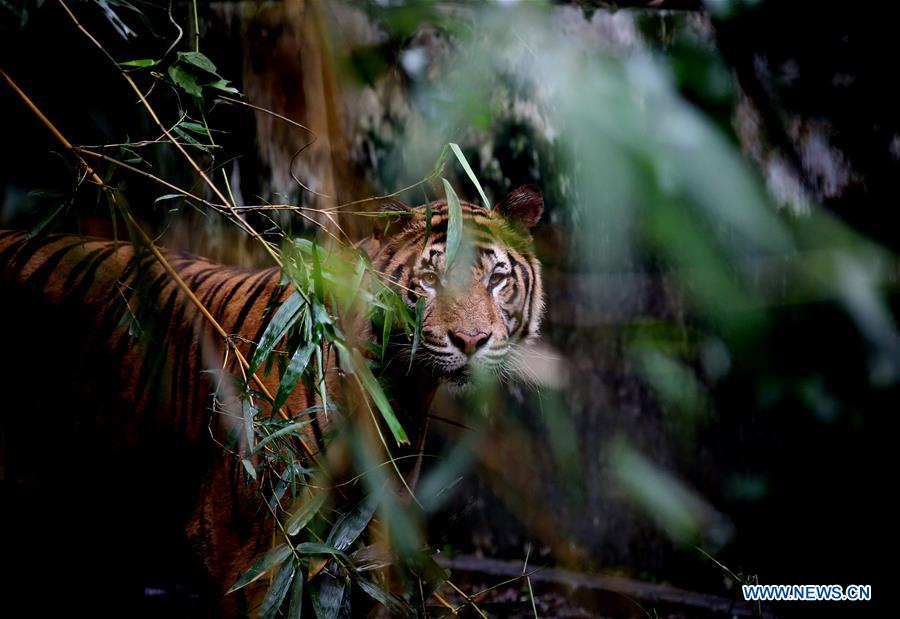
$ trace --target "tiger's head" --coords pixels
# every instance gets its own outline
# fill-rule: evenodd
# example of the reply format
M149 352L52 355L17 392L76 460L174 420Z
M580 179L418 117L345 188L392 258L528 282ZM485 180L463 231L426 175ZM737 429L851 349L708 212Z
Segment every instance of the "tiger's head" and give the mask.
M411 209L412 214L404 216L400 230L386 239L373 261L373 266L388 277L399 289L406 304L413 310L420 298L425 301L420 344L415 354L415 362L431 371L434 376L460 388L468 385L477 372L506 376L515 368L517 347L534 339L538 333L544 305L540 265L533 251L530 230L539 220L543 212L543 198L535 187L528 185L515 189L491 210L469 203L461 203L463 226L462 242L447 268L449 214L446 200ZM425 220L430 211L430 223Z

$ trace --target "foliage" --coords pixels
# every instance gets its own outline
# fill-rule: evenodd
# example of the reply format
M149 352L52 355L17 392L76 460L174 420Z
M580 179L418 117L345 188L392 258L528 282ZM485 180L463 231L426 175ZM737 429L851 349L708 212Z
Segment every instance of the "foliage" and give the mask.
M519 180L541 181L553 222L566 232L567 246L541 256L560 277L598 276L600 281L663 282L666 316L627 315L614 324L621 351L676 447L664 455L611 423L602 444L586 444L583 431L602 410L622 405L613 395L589 390L590 375L562 390L511 396L488 383L468 396L460 419L477 433L503 436L527 456L503 462L499 447L463 437L421 481L415 506L400 503L392 490L400 481L398 459L390 454L410 439L377 376L391 333L409 342L414 356L421 335L422 305L412 313L360 251L346 245L322 215L287 204L289 215L319 229L296 236L271 204L257 205L260 219L244 216L225 169L230 156L216 140L232 128L207 122L217 108L241 106L240 93L204 53L167 38L158 53L142 57L123 55L112 69L140 82L155 98L145 113L164 106L170 135L150 142L206 174L202 189L182 189L137 139L124 139L114 157L79 148L79 155L108 165L105 177L112 216L126 217L127 173L153 182L157 205L175 205L171 217L181 216L182 203L231 223L277 263L295 292L274 314L247 368L247 376L279 370L280 388L268 397L244 379L240 462L281 533L273 545L233 586L235 591L267 577L269 584L261 616L341 616L360 592L399 616L417 613L450 576L434 562L433 540L422 537L420 520L439 511L453 488L476 461L493 474L511 512L531 524L553 552L574 561L557 532L539 526L546 510L580 512L599 460L608 494L626 501L636 518L647 517L673 545L708 566L692 547L753 566L752 521L739 513L743 505L761 509L774 494L786 493L788 456L768 462L762 438L746 449L737 437L789 435L798 441L825 434L854 439L864 448L876 427L864 399L890 402L900 380L900 352L893 308L896 257L818 208L803 216L775 207L759 175L740 154L729 124L736 93L721 59L711 47L683 37L658 52L612 55L582 48L577 38L563 39L551 25L548 6L482 7L446 12L436 3L376 5L366 10L384 29L391 43L366 51L360 83L375 84L396 60L398 48L423 26L438 28L455 43L437 82L406 74L416 104L371 176L391 179L386 194L401 186L446 197L450 215L447 263L460 259L462 228L458 194L463 172L486 207L511 180L496 175L491 146L518 144ZM388 431L376 441L346 423L325 441L346 447L352 457L354 507L348 509L342 485L301 447L312 414L324 413L338 420L363 412ZM338 355L374 407L369 411L341 411L324 391L328 355ZM91 5L122 39L149 37L137 26L162 20L127 2L96 2ZM289 419L259 413L264 408L278 409L301 382L323 402ZM52 204L36 220L35 235L72 214L73 191L40 195ZM573 283L573 312L598 315L610 310L600 287ZM600 343L607 330L573 324L550 326L549 339L564 349L571 335ZM831 333L857 352L854 371L843 372L841 350L811 351L818 332ZM348 330L348 317L369 317L382 337L378 350ZM22 28L42 3L0 1L0 8ZM554 476L555 502L537 494L533 460L541 460ZM698 454L713 451L723 472L714 472ZM460 166L444 165L451 151ZM400 588L386 577L399 572Z

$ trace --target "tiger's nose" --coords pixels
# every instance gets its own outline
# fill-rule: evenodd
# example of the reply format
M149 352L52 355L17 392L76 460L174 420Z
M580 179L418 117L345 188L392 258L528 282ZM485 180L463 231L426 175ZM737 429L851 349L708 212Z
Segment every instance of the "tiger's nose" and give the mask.
M484 332L475 332L469 333L461 331L449 331L448 335L451 342L459 349L467 355L471 356L487 342L489 338L489 334Z

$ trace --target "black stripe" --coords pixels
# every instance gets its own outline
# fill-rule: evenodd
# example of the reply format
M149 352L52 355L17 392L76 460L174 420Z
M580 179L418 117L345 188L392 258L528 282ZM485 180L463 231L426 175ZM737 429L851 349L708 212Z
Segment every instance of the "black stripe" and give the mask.
M81 242L75 242L55 251L52 255L45 259L43 263L25 280L25 283L37 292L42 292L51 275L57 268L63 257L67 254L74 248L80 246Z
M100 247L85 254L79 262L71 268L63 285L63 294L66 295L67 293L74 285L78 277L84 270L90 266L99 254L103 252L105 248Z
M27 240L23 243L11 246L0 255L0 264L6 261L10 249L14 250L18 249L12 261L10 272L14 277L40 249L46 245L59 240L60 237L53 235Z
M259 283L246 299L241 309L236 321L231 329L231 333L236 334L240 334L241 328L249 313L275 273L270 272L263 275Z

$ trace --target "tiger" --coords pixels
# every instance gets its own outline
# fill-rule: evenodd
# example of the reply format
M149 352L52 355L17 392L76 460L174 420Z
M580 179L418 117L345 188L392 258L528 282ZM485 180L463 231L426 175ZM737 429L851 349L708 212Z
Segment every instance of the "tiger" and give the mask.
M0 488L4 557L20 576L3 584L21 592L49 567L69 589L41 601L67 610L116 611L183 582L196 583L202 604L216 615L237 615L248 609L247 601L225 592L272 538L271 521L241 508L250 492L233 483L233 467L211 428L230 421L212 406L225 376L241 374L230 345L250 358L277 310L293 292L278 268L256 269L228 266L180 251L162 250L162 255L230 337L227 346L153 255L127 242L60 234L33 237L24 231L0 232L0 294L5 345L0 366L5 411L0 416ZM407 425L424 432L421 421L439 384L466 390L480 373L506 373L517 348L536 339L545 307L541 273L530 233L543 214L543 198L537 187L526 185L516 188L492 208L459 201L465 233L452 269L447 269L451 212L445 199L397 213L387 234L363 240L358 246L413 312L422 307L420 345L411 359L409 343L386 346L390 356L379 378L393 387L392 403ZM321 395L299 383L284 404L288 415L315 408ZM333 402L342 402L341 361L337 354L326 355L326 395ZM330 420L313 413L307 433L311 443L321 450ZM381 335L368 323L360 329L364 339L377 343ZM274 371L262 380L273 394L282 378ZM104 592L95 591L101 574ZM64 539L72 551L59 551Z

